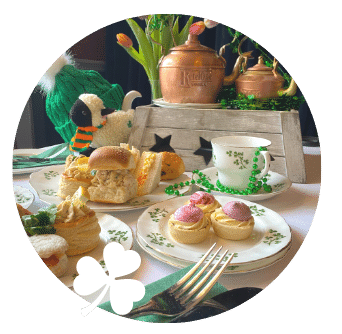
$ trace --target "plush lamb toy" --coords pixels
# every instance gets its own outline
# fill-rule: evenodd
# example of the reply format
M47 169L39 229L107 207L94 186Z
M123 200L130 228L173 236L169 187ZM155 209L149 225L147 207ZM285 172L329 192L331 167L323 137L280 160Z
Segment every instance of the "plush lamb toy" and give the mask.
M96 148L104 146L118 146L122 143L127 143L131 130L134 114L134 110L130 109L132 101L137 97L141 97L140 93L136 91L130 91L125 97L122 106L122 110L118 111L111 108L105 108L102 100L96 94L81 94L72 107L69 115L71 120L77 127L75 136L71 139L70 146L70 150L80 152L84 155L89 156Z

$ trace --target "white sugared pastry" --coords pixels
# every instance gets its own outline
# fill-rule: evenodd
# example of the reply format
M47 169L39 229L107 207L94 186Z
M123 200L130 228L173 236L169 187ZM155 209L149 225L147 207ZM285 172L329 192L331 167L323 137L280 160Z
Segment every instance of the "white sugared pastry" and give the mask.
M172 237L178 242L185 244L194 244L199 243L203 241L207 238L210 228L210 222L204 214L202 210L194 205L190 203L189 205L185 205L180 208L173 214L171 216L168 222L169 230Z
M85 253L94 249L98 245L100 240L99 235L101 230L95 212L80 201L76 202L69 197L57 206L56 220L54 226L56 230L56 234L64 238L70 246L66 252L67 256L71 256Z
M249 207L245 204L241 202L235 201L231 201L226 204L222 207L215 210L211 215L211 221L215 234L222 238L230 240L242 240L248 238L252 232L254 225L254 219L252 215Z
M214 197L214 196L206 192L202 191L198 191L191 195L190 200L185 203L186 204L192 203L196 206L202 210L209 220L211 215L217 208L221 207L221 205Z
M65 252L66 252L68 248L68 244L65 239L57 235L53 234L44 234L40 235L34 235L28 238L40 257L50 270L58 277L62 276L66 272L68 264L68 259Z

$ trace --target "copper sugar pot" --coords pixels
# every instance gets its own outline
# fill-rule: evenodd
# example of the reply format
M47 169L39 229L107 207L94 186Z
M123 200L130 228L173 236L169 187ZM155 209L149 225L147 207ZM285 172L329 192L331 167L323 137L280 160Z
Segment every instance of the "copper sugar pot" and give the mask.
M171 48L169 54L162 59L159 66L159 76L162 95L165 102L174 103L214 103L217 96L223 84L225 73L226 62L222 55L217 55L216 51L208 47L201 45L197 35L189 34L188 39L185 44Z
M281 75L277 71L278 61L274 60L273 69L265 65L261 55L258 59L258 64L248 69L244 69L242 74L235 80L235 84L237 93L241 93L247 96L253 95L257 98L263 99L264 98L275 98L285 94L289 96L293 96L296 92L297 86L293 79L291 81L290 86L286 89L283 88L284 82L285 81Z

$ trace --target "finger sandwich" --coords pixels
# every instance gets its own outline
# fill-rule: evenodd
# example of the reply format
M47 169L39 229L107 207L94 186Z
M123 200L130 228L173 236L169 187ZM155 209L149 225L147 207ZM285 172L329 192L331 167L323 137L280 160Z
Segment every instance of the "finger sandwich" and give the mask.
M66 240L60 236L53 234L42 234L40 235L36 235L29 237L30 242L40 257L50 270L58 277L60 277L66 272L68 264L68 259L66 253L68 248L68 244Z

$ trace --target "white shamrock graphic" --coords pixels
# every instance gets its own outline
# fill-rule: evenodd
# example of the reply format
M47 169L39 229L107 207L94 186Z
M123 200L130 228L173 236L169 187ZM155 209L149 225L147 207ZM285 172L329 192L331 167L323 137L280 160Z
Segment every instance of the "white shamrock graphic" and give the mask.
M103 290L92 304L82 309L82 313L84 316L90 313L101 301L110 287L110 301L112 308L117 314L122 315L129 313L133 306L133 302L138 301L144 297L145 293L145 287L141 282L131 279L116 280L117 277L121 277L131 273L138 269L141 263L141 259L138 253L132 250L125 251L122 245L118 243L113 242L106 245L103 252L104 259L109 275L104 272L100 264L94 258L87 256L80 259L77 264L77 271L79 275L75 279L73 285L75 292L82 296L89 295L103 288Z

